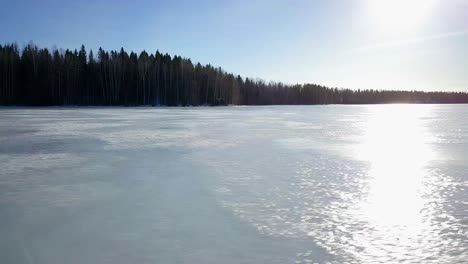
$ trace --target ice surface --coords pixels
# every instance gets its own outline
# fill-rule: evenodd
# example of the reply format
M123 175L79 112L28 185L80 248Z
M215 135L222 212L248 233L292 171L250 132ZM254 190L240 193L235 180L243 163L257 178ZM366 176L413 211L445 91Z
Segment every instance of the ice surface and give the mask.
M394 262L419 263L464 263L468 255L468 107L441 105L391 105L387 106L298 106L185 108L0 108L0 263L344 263L385 263Z

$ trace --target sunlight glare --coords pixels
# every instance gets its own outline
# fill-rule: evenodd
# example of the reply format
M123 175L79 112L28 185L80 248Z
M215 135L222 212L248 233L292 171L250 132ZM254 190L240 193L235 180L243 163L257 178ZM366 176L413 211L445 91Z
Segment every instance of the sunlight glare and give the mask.
M417 212L421 205L418 193L421 186L421 179L424 173L424 167L428 161L434 159L434 154L426 143L425 133L420 118L427 109L404 105L398 106L383 106L378 112L372 114L369 119L365 143L361 148L359 154L362 159L370 161L372 181L370 187L370 208L368 208L375 220L389 222L395 224L403 222L407 223L410 219Z
M435 0L367 0L367 5L369 14L372 19L372 23L376 25L378 29L388 32L404 32L414 30L423 24L426 20L431 10L435 3Z
M370 168L367 196L362 203L359 210L363 220L373 227L373 232L360 238L361 242L365 244L369 254L378 254L382 249L381 245L371 243L384 238L387 243L400 246L393 248L398 255L398 250L404 248L418 248L418 241L414 239L425 234L426 230L431 229L426 218L421 214L425 201L423 197L424 193L430 192L424 184L427 174L426 167L430 161L436 158L435 152L431 150L428 140L428 134L423 123L430 108L424 106L396 105L390 105L374 109L370 112L367 124L365 128L364 143L359 147L358 154L359 158L369 162Z

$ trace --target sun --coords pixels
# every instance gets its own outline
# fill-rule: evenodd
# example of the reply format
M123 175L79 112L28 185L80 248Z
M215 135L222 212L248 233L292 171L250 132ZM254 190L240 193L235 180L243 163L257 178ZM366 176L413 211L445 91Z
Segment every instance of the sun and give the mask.
M391 32L403 32L415 30L428 20L428 16L436 0L367 0L368 12L372 19L372 23L380 30Z

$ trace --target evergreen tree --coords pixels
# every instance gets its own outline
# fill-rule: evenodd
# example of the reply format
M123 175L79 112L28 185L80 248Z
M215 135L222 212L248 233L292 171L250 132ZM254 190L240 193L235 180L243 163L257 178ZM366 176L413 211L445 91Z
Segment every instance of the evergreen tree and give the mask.
M0 45L0 105L162 105L172 106L203 105L222 105L226 104L243 105L300 104L369 104L392 103L468 103L468 92L439 92L360 90L330 88L314 84L306 84L286 85L280 82L265 82L259 79L243 78L224 71L220 68L209 65L193 64L190 59L160 53L150 54L144 51L138 55L132 51L129 55L124 49L108 52L99 47L96 59L93 51L87 52L83 44L79 50L69 51L41 49L29 42L21 52L15 44Z

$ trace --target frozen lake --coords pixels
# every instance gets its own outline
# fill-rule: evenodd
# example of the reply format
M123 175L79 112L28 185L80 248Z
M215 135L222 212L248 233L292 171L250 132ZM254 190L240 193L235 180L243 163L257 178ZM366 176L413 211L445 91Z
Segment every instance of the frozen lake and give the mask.
M468 105L381 105L377 106L301 106L182 108L0 108L0 263L10 263L123 263L380 263L465 263L468 258Z

